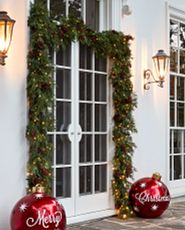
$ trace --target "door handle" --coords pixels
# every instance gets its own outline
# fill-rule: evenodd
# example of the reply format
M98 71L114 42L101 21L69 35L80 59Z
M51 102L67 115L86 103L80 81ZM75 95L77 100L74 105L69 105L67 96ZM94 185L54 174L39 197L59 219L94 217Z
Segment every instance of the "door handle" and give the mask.
M74 130L74 125L70 124L69 125L67 130L68 132L68 134L67 134L70 141L72 142L73 138L75 137L75 133L76 133L76 137L78 142L81 140L82 136L82 130L80 125L77 125L76 132Z
M73 138L74 138L74 134L73 125L71 124L69 124L68 129L68 137L71 142L72 142Z
M77 140L79 143L82 137L82 130L80 125L78 123L77 130Z

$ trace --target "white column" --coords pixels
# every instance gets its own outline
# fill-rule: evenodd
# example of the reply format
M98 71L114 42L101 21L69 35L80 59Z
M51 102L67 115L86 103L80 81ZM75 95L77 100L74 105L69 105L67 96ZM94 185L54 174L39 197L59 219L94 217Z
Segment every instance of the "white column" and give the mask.
M110 11L110 29L112 29L120 31L121 29L122 12L122 0L111 0L110 3L111 4Z

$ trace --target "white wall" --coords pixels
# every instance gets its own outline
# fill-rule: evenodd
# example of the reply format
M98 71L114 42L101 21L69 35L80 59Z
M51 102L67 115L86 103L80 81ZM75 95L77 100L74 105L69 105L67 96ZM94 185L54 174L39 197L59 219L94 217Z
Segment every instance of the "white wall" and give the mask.
M8 53L5 66L0 66L0 179L1 183L0 188L1 188L0 205L0 229L5 230L9 230L10 214L12 209L15 204L25 194L26 180L25 182L26 160L27 155L25 133L26 119L26 75L27 71L26 66L27 44L27 4L25 0L0 0L0 10L7 11L10 17L16 20L13 35L12 43Z
M154 56L159 49L164 49L168 54L168 35L166 7L165 1L161 0L128 0L127 3L131 8L132 14L128 16L123 16L122 29L125 34L131 34L134 38L132 45L133 63L132 67L134 90L138 97L138 107L135 112L136 125L138 132L134 137L137 148L134 154L134 164L137 170L135 174L135 180L142 177L150 176L157 171L161 173L163 182L167 182L167 173L168 147L167 149L168 141L168 78L163 89L154 84L148 91L143 89L143 71L148 68L152 69L155 72L152 61L152 56Z
M181 10L185 11L185 1L183 0L168 0L167 2L171 5Z
M133 163L137 170L134 178L136 180L142 177L151 176L153 172L157 171L161 173L163 181L169 185L168 180L168 111L168 76L163 89L155 85L151 85L151 89L147 91L143 89L143 71L148 68L152 69L155 74L152 61L152 56L155 55L158 49L164 49L169 55L168 28L168 5L170 5L181 10L185 10L185 1L183 0L135 0L127 0L127 4L131 7L132 14L127 16L125 15L122 16L122 30L125 34L129 34L133 36L134 40L131 47L133 56L132 69L134 89L138 97L138 107L135 112L136 126L139 132L134 136L134 140L137 146L136 150L134 154Z

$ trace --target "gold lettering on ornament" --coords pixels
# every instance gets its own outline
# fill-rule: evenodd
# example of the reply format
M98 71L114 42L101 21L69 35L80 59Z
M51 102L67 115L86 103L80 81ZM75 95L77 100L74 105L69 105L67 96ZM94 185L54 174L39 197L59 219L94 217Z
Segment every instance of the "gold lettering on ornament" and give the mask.
M61 211L56 211L53 215L49 215L45 216L46 211L45 209L42 211L38 211L38 216L36 220L33 217L29 217L26 221L26 225L31 228L32 227L37 226L35 225L40 225L45 228L49 228L49 224L54 223L55 223L55 227L57 228L58 227L60 222L62 219L62 215Z
M166 202L170 201L170 196L166 196L154 195L156 196L151 195L146 192L140 192L142 193L137 193L136 192L135 197L140 203L144 205L146 201L147 202Z

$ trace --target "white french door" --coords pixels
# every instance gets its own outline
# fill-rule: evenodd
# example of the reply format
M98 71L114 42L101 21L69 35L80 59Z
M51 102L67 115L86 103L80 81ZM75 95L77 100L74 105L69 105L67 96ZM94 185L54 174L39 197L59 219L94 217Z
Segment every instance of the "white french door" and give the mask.
M170 187L172 191L173 195L184 195L185 189L185 32L185 21L177 17L171 17L170 20L170 56L170 81L169 88L170 86L169 101L170 115L169 144L169 175Z
M54 78L56 83L55 94L55 104L54 108L55 128L54 132L49 133L52 138L54 146L53 169L53 188L54 194L63 205L66 211L68 217L75 216L105 210L110 208L110 197L109 190L110 186L109 175L109 165L108 126L108 81L106 59L99 59L92 50L76 42L69 45L66 49L62 49L54 55L54 63L55 69Z
M107 66L106 59L102 59L97 57L93 50L82 45L77 42L73 42L65 48L60 48L52 57L54 69L54 78L56 85L54 91L54 109L52 110L54 119L54 130L48 132L54 147L53 160L53 195L63 204L68 218L78 217L92 213L106 212L110 207L111 195L111 186L109 173L111 170L110 157L108 141L110 131L108 123L109 114ZM61 15L68 17L69 15L82 18L87 25L92 29L96 31L107 30L109 18L109 6L111 1L107 0L44 0L52 18L56 21Z

